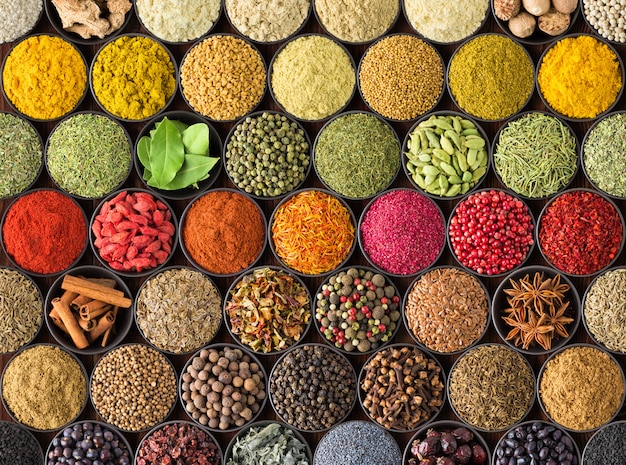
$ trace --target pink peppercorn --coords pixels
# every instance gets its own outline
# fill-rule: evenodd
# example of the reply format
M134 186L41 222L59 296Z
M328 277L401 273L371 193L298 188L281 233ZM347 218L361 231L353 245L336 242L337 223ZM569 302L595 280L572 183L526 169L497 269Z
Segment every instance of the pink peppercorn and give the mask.
M442 212L433 201L415 190L407 189L395 189L384 193L374 199L364 213L360 227L360 239L363 252L372 264L385 272L397 275L409 275L417 273L433 264L441 253L445 244L445 226Z
M501 190L491 189L476 192L461 200L453 212L450 220L448 232L451 250L461 264L479 274L496 275L507 272L522 264L529 254L533 244L533 220L527 205L521 200Z

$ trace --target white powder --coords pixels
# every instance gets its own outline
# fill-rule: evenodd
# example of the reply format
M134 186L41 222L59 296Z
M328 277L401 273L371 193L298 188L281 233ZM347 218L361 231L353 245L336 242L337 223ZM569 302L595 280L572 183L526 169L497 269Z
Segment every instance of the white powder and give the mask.
M4 43L11 42L25 35L33 29L37 22L43 10L43 0L21 0L18 2L14 0L0 0L0 43Z
M136 7L137 15L147 30L159 39L170 42L187 42L197 39L209 31L218 19L221 7L221 0L136 0Z
M489 0L404 0L404 6L407 19L416 31L428 40L444 43L456 42L465 39L478 30L488 11L489 5Z

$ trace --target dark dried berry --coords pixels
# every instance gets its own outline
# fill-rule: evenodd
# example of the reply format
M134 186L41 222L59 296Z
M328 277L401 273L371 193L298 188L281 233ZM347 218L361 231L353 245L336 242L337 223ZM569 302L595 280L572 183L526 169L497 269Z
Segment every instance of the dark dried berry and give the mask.
M434 429L429 429L426 434L426 437L437 437L437 438L441 437L441 432L438 431Z
M443 453L448 455L452 454L456 451L457 447L457 442L455 438L451 433L446 432L441 435L440 444L441 442L441 449Z
M484 448L479 444L474 444L472 447L472 459L471 463L477 465L486 464L487 460L487 454Z
M455 465L453 460L451 458L447 457L441 457L437 459L436 465Z
M467 444L461 444L457 449L454 454L454 459L457 464L468 464L472 458L472 451L471 447Z
M457 440L460 444L464 444L469 443L472 439L473 441L474 436L473 432L468 429L463 427L459 427L451 431L451 433Z
M434 456L430 456L422 459L419 463L419 465L435 465L437 464L437 460Z
M426 438L422 441L415 447L415 442L412 448L412 453L420 458L438 454L441 449L440 438L431 436Z

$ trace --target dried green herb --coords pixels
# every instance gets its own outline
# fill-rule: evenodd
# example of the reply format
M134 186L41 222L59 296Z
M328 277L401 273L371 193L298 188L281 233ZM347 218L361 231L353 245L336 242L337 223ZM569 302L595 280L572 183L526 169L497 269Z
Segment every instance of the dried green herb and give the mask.
M0 353L14 352L27 343L34 337L42 323L43 313L43 304L41 296L33 281L20 272L8 269L0 269Z
M27 189L37 176L43 162L43 150L40 139L35 129L25 120L19 116L6 113L0 113L0 198L10 197L18 194Z
M292 429L278 423L271 423L265 426L252 427L239 436L238 436L232 449L231 457L227 458L226 465L310 465L306 451L306 444L296 437Z

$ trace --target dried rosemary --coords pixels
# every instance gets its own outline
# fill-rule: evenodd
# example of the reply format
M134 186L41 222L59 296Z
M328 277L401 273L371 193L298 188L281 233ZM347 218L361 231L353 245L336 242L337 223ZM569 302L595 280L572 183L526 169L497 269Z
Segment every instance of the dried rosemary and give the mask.
M39 137L34 127L21 117L7 113L0 113L0 199L16 195L27 189L29 185L35 181L43 162L43 148Z

